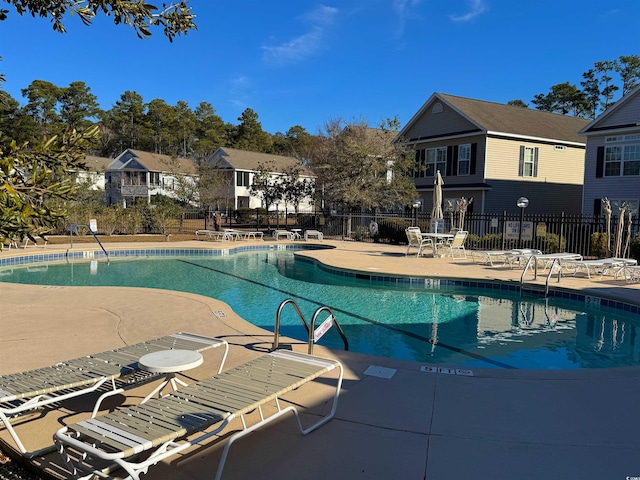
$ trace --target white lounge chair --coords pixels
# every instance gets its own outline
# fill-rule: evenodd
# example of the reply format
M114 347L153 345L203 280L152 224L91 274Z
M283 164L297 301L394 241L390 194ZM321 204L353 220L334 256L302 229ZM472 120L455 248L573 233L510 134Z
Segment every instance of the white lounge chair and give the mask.
M491 266L496 266L496 262L501 262L502 266L506 265L507 261L507 255L511 252L504 250L470 250L471 256L474 263L485 263Z
M531 257L542 255L542 251L537 249L514 249L506 252L506 256L507 264L508 262L511 269L515 265L521 268L526 261Z
M576 275L583 271L590 280L593 275L599 275L600 280L605 275L613 272L614 278L617 279L618 275L623 271L625 266L632 266L637 265L637 261L633 259L615 258L604 258L606 259L588 260L567 259L559 261L563 267L565 274Z
M48 242L46 239L37 235L33 235L33 241L31 241L28 236L27 238L25 235L23 248L25 248L26 249L29 244L30 240L35 247L39 247L44 248L47 246ZM38 242L39 239L42 243L40 245Z
M102 401L106 398L123 392L125 387L134 384L139 371L138 359L145 354L162 350L175 349L195 350L199 352L224 345L225 349L220 366L221 370L227 355L228 345L225 340L190 333L180 332L175 334L104 352L74 359L43 368L0 376L0 419L21 452L30 457L47 450L28 452L11 423L14 418L34 410L68 399L91 393L110 383L111 389L99 397L93 409L92 417L96 417Z
M627 266L623 267L623 270L626 281L629 283L640 282L640 266L634 265L636 266Z
M198 236L202 235L215 240L221 240L225 239L225 232L212 230L208 230L202 229L203 230L198 230L195 232L197 237Z
M294 236L292 232L285 230L276 230L273 232L273 236L276 241L280 239L282 237L286 238L284 239L294 240Z
M335 415L343 377L343 366L336 360L282 350L277 350L230 370L180 389L161 398L155 398L144 404L130 406L96 418L63 427L55 433L54 439L75 477L94 474L102 476L105 462L124 468L131 478L137 478L151 466L221 433L234 418L242 419L242 429L224 438L226 442L215 478L220 480L230 446L234 441L290 412L296 416L300 430L304 436L329 421ZM338 371L337 383L330 412L307 428L303 428L298 412L299 401L282 409L282 396L331 371ZM247 427L247 415L257 409L257 422ZM274 404L276 409L262 409L267 404Z
M322 242L323 238L323 233L317 230L306 230L304 234L304 238L306 242L309 238L315 238Z

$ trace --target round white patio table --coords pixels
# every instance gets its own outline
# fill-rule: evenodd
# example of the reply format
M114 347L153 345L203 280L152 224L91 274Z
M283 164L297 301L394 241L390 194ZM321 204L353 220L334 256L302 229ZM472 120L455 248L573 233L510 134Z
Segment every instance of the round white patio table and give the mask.
M174 391L178 389L176 383L186 386L187 384L176 377L176 374L188 370L195 368L203 363L203 356L198 352L190 350L178 349L169 349L146 354L139 359L139 367L152 373L165 373L165 379L150 394L145 397L141 403L145 403L155 395L162 396L162 391L169 383Z

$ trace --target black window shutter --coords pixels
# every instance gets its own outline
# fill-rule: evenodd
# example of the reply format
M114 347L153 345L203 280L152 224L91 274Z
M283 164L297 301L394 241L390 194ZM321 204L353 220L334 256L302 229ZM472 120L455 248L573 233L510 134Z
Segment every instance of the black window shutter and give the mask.
M472 143L471 145L471 149L470 170L470 174L473 175L476 173L476 165L477 147L477 143Z
M538 167L538 151L539 151L538 147L535 147L534 152L534 158L533 173L533 177L537 177Z
M599 216L601 213L601 206L602 200L598 198L596 199L594 199L594 212L593 210L594 215Z
M605 147L601 146L597 148L596 163L596 178L601 178L603 177L604 165L604 148Z
M524 152L525 148L524 146L520 146L519 166L518 172L518 176L523 176L524 172Z
M453 170L453 147L448 145L447 149L446 170L446 176L450 176L454 174L452 172Z
M458 175L458 147L456 144L452 149L452 160L451 175L455 176Z

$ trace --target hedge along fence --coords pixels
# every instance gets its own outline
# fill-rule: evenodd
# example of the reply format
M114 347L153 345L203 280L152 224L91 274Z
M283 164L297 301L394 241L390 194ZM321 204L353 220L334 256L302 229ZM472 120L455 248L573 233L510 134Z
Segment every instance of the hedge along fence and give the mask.
M181 207L171 204L136 205L125 209L119 205L114 205L107 207L96 204L78 204L69 208L67 216L59 221L57 226L53 233L59 235L66 235L70 233L72 225L88 225L91 219L96 219L98 234L109 235L125 234L129 235L142 234L151 234L192 233L203 227L204 221L200 220L197 224L189 225L189 219ZM78 234L89 234L87 227L79 227Z
M518 248L520 242L523 248L535 248L547 253L569 251L592 257L612 256L612 252L607 252L604 218L591 216L539 216L523 218L533 224L533 235L531 240L518 241L503 234L507 221L512 224L518 220L518 215L479 215L471 214L466 217L464 227L469 233L466 243L466 249L489 250L498 250ZM107 207L89 201L71 208L67 217L60 221L55 234L67 235L72 224L89 224L89 219L96 218L98 226L98 233L104 235L194 233L198 229L213 228L213 219L205 210L179 208L173 204L137 205L125 209L118 205ZM423 214L410 216L403 212L395 214L374 214L367 212L327 212L292 215L287 220L286 228L294 227L321 230L327 238L396 244L407 244L405 229L409 226L417 226L425 232L430 230L430 216ZM263 209L239 209L234 216L223 218L224 225L266 230L267 226L267 212ZM640 241L638 221L634 219L628 255L640 261ZM269 227L274 229L282 218L270 217ZM370 224L374 220L378 227L376 235L371 235ZM445 227L449 228L451 219L445 214ZM612 218L611 226L615 231L616 219ZM615 233L612 233L611 246L615 241Z

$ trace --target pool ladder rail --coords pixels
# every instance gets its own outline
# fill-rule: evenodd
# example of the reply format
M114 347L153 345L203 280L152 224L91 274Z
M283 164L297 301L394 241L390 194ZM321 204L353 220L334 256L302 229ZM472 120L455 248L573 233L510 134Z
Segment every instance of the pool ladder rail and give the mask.
M335 316L329 307L325 306L319 307L314 313L310 323L307 322L299 307L295 301L291 299L286 299L279 306L276 313L274 332L274 337L272 349L277 350L279 343L279 334L281 313L286 305L292 305L308 334L308 354L313 354L313 345L334 325L343 342L344 348L348 352L348 340L338 322ZM328 315L324 321L316 328L316 322L319 315L325 311Z
M88 224L73 224L70 228L70 249L73 248L73 233L77 231L78 227L87 227L89 231L104 253L108 264L110 263L109 255L103 245L98 238L95 233ZM67 253L68 255L68 250Z
M549 271L545 280L544 289L544 311L547 326L555 326L556 321L551 318L548 312L548 301L549 285L552 275L557 273L559 282L562 275L562 271L560 261L556 257L553 261L549 269ZM524 279L527 272L531 266L532 262L536 262L535 256L530 256L521 276L520 283L520 295L522 299L524 291ZM520 306L520 311L526 326L531 326L533 323L533 319L528 317L525 311L524 305L521 301ZM537 276L537 270L535 273L534 280ZM536 284L529 284L530 287Z
M558 258L553 260L545 281L544 288L544 295L546 299L549 291L549 286L550 280L553 274L557 274L558 278L557 282L559 283L562 275L562 270L560 262ZM524 286L524 281L527 271L531 268L533 263L534 273L534 281L537 277L537 266L536 264L537 260L535 256L530 256L521 275L520 282L520 295L523 296ZM527 284L531 287L537 284Z

